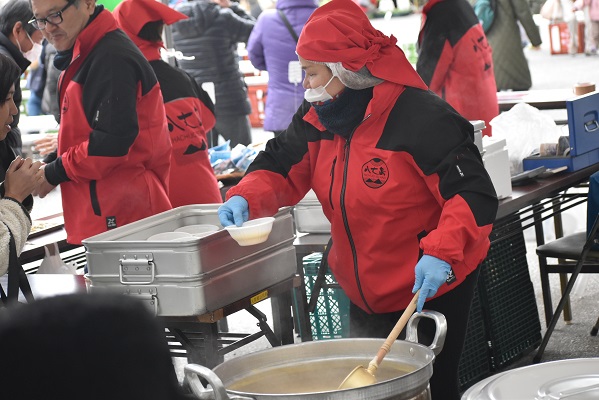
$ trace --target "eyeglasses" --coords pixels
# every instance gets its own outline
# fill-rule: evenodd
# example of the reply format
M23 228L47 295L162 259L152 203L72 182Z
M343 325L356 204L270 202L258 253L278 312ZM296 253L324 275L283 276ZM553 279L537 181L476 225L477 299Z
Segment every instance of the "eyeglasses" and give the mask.
M69 1L66 6L59 11L55 13L49 15L45 18L40 18L38 19L34 18L27 22L38 30L42 30L46 28L46 24L50 24L56 26L63 22L63 18L62 13L66 10L72 5L74 4L74 1Z

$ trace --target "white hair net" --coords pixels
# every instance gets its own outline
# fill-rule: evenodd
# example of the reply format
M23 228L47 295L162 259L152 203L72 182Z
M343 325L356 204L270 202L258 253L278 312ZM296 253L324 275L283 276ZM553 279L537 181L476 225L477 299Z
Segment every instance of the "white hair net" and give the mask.
M333 75L338 77L344 85L352 89L357 90L365 89L382 83L384 80L374 77L365 66L356 72L344 68L341 62L332 63L327 62L323 63L332 70Z

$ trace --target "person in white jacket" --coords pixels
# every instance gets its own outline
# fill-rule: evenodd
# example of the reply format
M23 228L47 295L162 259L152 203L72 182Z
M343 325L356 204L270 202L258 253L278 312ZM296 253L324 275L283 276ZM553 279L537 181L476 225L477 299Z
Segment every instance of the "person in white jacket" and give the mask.
M31 221L29 213L33 204L31 193L43 180L43 170L40 170L41 162L33 162L30 158L24 159L15 155L10 148L2 143L11 129L10 125L17 110L13 97L21 71L15 62L8 57L0 54L0 164L9 166L5 169L5 177L0 187L0 275L4 275L8 269L10 250L10 236L14 238L17 255L21 252L29 233L31 226Z
M561 0L562 12L563 20L568 24L569 36L569 41L568 50L569 54L574 55L578 52L579 34L578 36L578 22L574 8L574 4L573 0Z
M576 0L573 7L575 11L587 8L588 19L587 22L590 23L590 28L585 31L590 37L585 40L585 51L586 55L596 55L599 44L599 0Z

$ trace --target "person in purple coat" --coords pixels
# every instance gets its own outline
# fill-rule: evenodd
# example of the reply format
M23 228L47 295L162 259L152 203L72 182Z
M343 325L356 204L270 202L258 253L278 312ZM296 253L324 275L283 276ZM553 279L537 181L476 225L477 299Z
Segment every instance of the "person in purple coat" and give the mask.
M298 58L295 52L297 39L305 23L317 6L317 2L313 0L277 0L275 9L264 10L260 15L248 40L247 48L249 58L255 68L268 71L269 77L265 111L264 130L271 131L276 135L287 128L293 116L303 101L304 90L302 86L303 76L299 75L291 84L289 77L290 61L299 68ZM288 28L281 13L286 18L293 32ZM297 73L301 74L301 68Z

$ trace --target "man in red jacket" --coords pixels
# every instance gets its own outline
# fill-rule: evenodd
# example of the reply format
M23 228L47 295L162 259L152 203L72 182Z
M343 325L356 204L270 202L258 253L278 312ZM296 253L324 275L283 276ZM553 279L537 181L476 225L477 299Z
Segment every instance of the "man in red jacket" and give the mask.
M111 13L93 0L31 0L34 18L31 22L58 51L53 64L63 71L58 82L61 120L58 142L57 158L45 165L45 181L37 190L41 198L57 186L61 186L64 217L68 243L79 244L83 239L172 208L167 194L171 146L160 88L150 65L129 38L119 30Z
M124 0L113 11L117 24L132 40L137 45L151 65L158 79L163 97L170 135L173 146L169 187L169 196L173 207L191 204L222 203L222 199L216 178L209 160L207 134L215 125L212 102L206 92L198 86L195 80L181 69L173 67L161 59L160 49L164 47L162 40L163 27L189 17L155 0Z
M486 127L482 135L491 136L492 132L490 121L499 114L496 85L493 66L492 51L482 27L471 6L466 0L430 0L422 10L422 27L418 38L419 51L416 69L430 89L444 99L468 120L484 120Z

